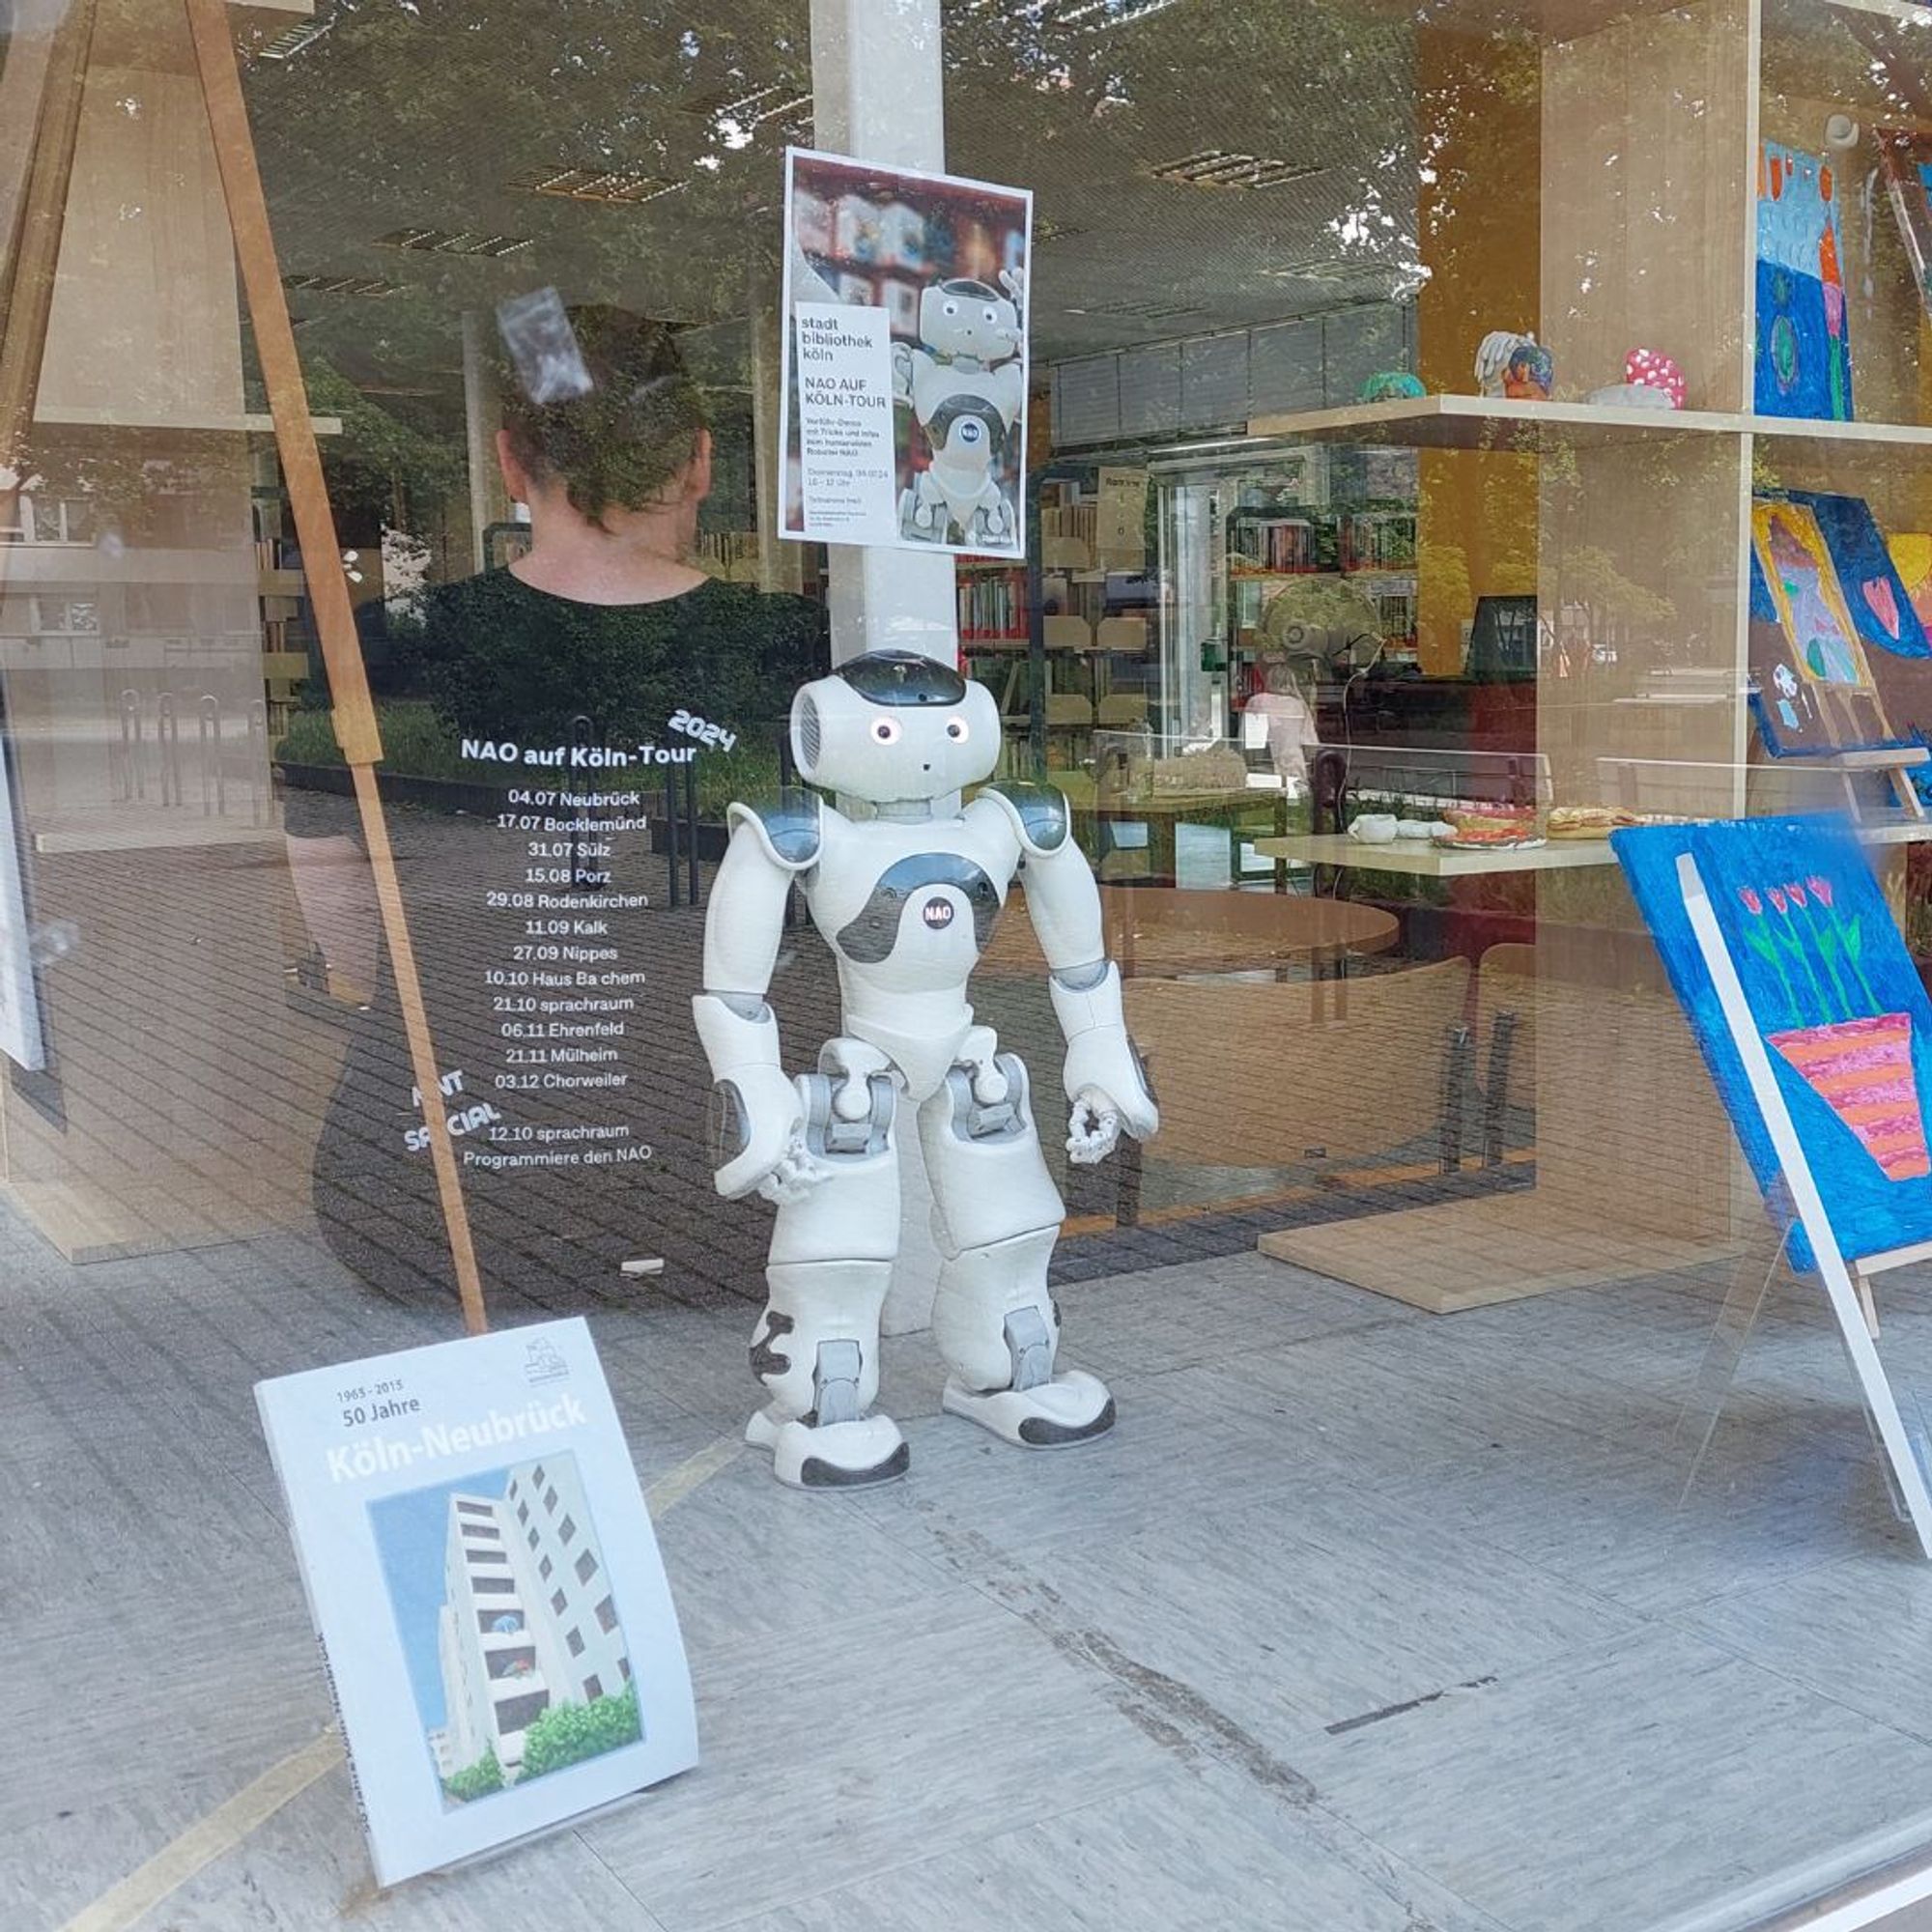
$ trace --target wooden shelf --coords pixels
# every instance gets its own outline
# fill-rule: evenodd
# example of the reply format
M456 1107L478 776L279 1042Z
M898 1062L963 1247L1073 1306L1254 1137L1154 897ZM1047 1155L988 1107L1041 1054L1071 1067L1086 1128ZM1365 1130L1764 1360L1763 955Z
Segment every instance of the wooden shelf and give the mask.
M273 821L258 825L246 823L234 816L202 815L197 804L163 808L152 803L144 806L125 806L104 811L80 811L51 814L37 825L33 838L34 850L41 855L185 849L213 846L280 845L283 834Z
M1511 872L1569 869L1615 864L1615 856L1606 840L1550 840L1539 846L1474 850L1446 850L1421 839L1404 839L1375 845L1341 833L1264 838L1253 841L1257 856L1295 863L1444 878Z
M1621 18L1639 19L1670 12L1682 0L1438 0L1425 15L1431 28L1485 41L1520 34L1548 43L1590 36ZM1369 0L1368 10L1411 25L1418 15L1410 0Z
M178 432L272 434L275 425L268 412L149 417L124 411L77 407L52 406L36 411L35 424L48 427ZM312 432L319 437L342 434L342 419L332 416L311 416Z
M1452 393L1252 418L1247 433L1255 439L1367 442L1429 448L1533 450L1627 440L1634 436L1761 436L1804 442L1932 448L1932 425L1821 421L1724 412L1650 410L1576 403L1518 401Z
M1563 870L1615 865L1615 855L1607 839L1551 839L1540 846L1485 850L1448 850L1424 840L1403 839L1375 845L1340 833L1263 838L1253 842L1258 856L1299 864L1408 874L1421 877L1449 878L1510 872ZM1878 847L1932 841L1932 818L1920 818L1901 809L1868 813L1857 825L1861 841Z

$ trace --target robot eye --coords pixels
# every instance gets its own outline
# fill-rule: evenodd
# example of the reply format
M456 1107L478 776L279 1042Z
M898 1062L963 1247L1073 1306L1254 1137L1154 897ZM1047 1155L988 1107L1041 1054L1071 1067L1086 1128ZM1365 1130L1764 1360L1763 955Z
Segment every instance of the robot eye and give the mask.
M995 324L998 319L995 311L989 308L982 311L982 319L989 325Z
M879 719L871 725L871 734L876 742L886 745L895 743L901 737L901 727L895 720L888 719Z
M969 726L963 719L953 718L947 721L945 728L948 738L955 742L963 742L969 737Z
M942 313L948 317L956 317L959 312L958 305L955 301L948 301L943 304Z

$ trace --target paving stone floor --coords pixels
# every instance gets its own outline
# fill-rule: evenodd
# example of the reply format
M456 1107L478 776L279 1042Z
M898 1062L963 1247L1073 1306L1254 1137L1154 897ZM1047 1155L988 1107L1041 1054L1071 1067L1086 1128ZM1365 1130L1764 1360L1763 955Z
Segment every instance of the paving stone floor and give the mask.
M374 1896L343 1771L324 1776L140 1920L144 1932L285 1931L348 1923L371 1932L709 1932L1246 1928L1299 1932L1724 1932L1932 1839L1932 1577L1891 1519L1833 1336L1812 1299L1794 1292L1760 1323L1707 1465L1680 1507L1684 1454L1670 1441L1722 1284L1691 1276L1574 1292L1441 1320L1244 1254L1067 1285L1068 1355L1113 1381L1122 1419L1113 1438L1068 1455L1028 1458L938 1412L939 1374L926 1337L890 1344L886 1392L914 1447L907 1482L858 1497L783 1492L742 1451L660 1525L696 1683L704 1760L696 1774L505 1860ZM71 1269L21 1227L0 1220L0 1626L10 1636L0 1679L0 1927L59 1927L261 1774L317 1738L329 1715L249 1390L257 1378L451 1335L446 1309L371 1295L317 1241L295 1235ZM690 1306L649 1296L589 1314L646 1483L736 1430L749 1406L744 1305ZM1887 1288L1885 1353L1904 1380L1932 1387L1932 1276ZM545 1312L506 1296L501 1322Z

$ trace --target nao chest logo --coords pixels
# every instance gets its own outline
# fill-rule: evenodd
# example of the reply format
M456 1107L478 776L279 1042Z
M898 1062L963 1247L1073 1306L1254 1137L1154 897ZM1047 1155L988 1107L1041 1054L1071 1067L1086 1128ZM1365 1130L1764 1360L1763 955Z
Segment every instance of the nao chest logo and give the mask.
M929 929L938 930L949 927L955 918L955 906L952 900L942 895L934 895L926 900L921 909L921 917L923 923Z

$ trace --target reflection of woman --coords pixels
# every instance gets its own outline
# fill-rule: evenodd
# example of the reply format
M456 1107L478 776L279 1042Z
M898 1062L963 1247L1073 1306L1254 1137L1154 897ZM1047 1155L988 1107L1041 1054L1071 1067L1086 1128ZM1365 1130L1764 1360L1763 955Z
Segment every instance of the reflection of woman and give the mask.
M822 612L807 601L711 581L686 561L710 480L711 441L699 395L665 329L602 307L571 313L590 391L540 407L515 391L505 397L498 453L507 489L530 510L532 548L514 564L431 592L416 671L453 736L518 747L516 767L477 760L465 770L521 797L502 817L417 814L396 829L406 901L485 1286L554 1305L585 1290L616 1292L622 1260L663 1256L674 1280L758 1279L758 1258L721 1252L706 1209L716 1206L701 1122L708 1083L685 1010L698 975L696 921L665 912L640 804L608 767L525 766L521 753L573 747L695 749L695 740L667 728L680 709L736 734L739 749L773 746L794 685L814 673L822 649ZM445 1234L394 996L386 975L352 1038L316 1157L315 1205L330 1246L376 1289L449 1285ZM291 799L291 834L336 829L333 801ZM316 940L332 954L338 933L317 928Z
M1321 747L1315 721L1291 668L1284 658L1264 659L1264 689L1249 699L1245 714L1262 722L1272 767L1291 791L1300 793L1308 789L1308 754Z
M594 386L586 395L539 406L508 384L497 448L506 489L531 512L532 548L511 566L440 588L430 597L423 649L423 682L451 724L466 735L544 745L569 740L572 720L587 714L608 745L660 742L667 721L682 706L738 729L783 714L793 686L814 673L822 613L810 603L713 581L686 561L695 543L698 506L710 490L712 447L702 403L668 331L611 307L572 310L580 352Z

